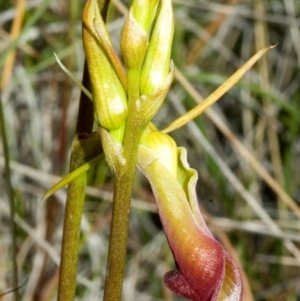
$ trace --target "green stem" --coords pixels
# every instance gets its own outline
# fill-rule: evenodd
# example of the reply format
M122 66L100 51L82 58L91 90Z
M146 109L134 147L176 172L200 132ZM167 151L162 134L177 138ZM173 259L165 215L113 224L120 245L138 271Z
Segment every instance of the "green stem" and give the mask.
M87 172L78 177L69 184L66 206L65 210L64 231L62 244L62 248L58 292L58 301L70 300L70 301L74 300L76 287L76 278L78 257L78 253L81 219L85 195L85 191L87 180Z
M128 86L129 102L128 115L124 138L123 151L123 156L126 161L125 165L121 167L115 178L113 203L112 220L110 239L107 268L107 274L104 292L104 301L120 301L122 296L122 288L125 269L126 248L127 244L129 215L132 191L135 174L139 144L142 135L146 126L138 112L136 106L136 101L139 97L139 71L128 71Z
M18 287L18 278L17 257L16 234L16 229L14 221L15 211L14 194L11 182L10 168L9 163L10 159L9 155L9 151L7 137L6 133L4 116L2 98L0 100L0 127L2 135L3 149L5 161L5 171L6 175L5 177L8 195L9 200L10 204L10 225L11 229L12 247L12 252L11 257L12 255L13 269L13 287L16 288ZM18 299L18 292L17 288L14 292L14 300L17 301Z
M75 298L78 255L80 236L80 228L85 195L85 190L87 183L88 174L86 172L81 174L69 183L65 213L61 258L59 280L58 294L57 301L71 301ZM74 140L72 148L71 156L70 171L74 170L92 158L99 153L99 138L97 133L87 134L81 136L77 136Z
M139 141L143 131L139 129L139 130L128 133L127 140L125 134L124 149L124 157L127 162L115 179L113 204L112 221L109 250L108 258L107 275L104 294L104 301L117 301L121 300L123 279L125 270L125 261L128 230L129 215L132 190L135 173L135 169L137 158Z
M78 256L78 251L80 236L80 227L85 195L85 191L87 180L87 172L85 172L69 183L66 203L62 245L61 254L61 260L59 274L58 294L57 301L74 300L76 289L76 279ZM81 93L77 124L76 132L78 134L82 132L91 133L93 125L93 109L91 101L86 97L84 93ZM72 148L70 167L70 172L86 162L85 156L81 156L75 155L76 151ZM89 85L89 77L87 69L86 67L84 70L83 80L84 84Z

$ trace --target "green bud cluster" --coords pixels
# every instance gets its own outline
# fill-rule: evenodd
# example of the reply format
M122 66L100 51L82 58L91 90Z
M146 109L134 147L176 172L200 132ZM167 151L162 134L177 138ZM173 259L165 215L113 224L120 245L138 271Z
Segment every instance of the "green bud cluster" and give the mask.
M109 131L115 138L121 142L128 115L128 100L130 96L130 87L137 87L138 97L134 99L139 116L149 122L159 109L164 99L173 78L174 70L170 70L170 57L174 26L172 0L133 0L130 10L121 33L121 48L122 56L126 69L126 73L112 47L110 38L100 13L98 0L88 0L83 13L83 40L91 82L95 121L102 127ZM136 70L138 76L134 78L125 76Z
M136 70L140 71L139 86L140 95L152 95L164 88L166 79L169 73L171 49L174 27L174 19L172 9L172 4L171 0L134 0L121 35L121 49L125 64L128 70Z

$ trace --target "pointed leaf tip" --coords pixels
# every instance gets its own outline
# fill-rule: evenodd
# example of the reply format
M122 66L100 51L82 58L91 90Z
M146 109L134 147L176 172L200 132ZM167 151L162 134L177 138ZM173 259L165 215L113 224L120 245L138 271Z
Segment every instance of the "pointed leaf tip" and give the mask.
M257 52L245 63L241 67L210 95L191 110L174 121L162 131L165 133L168 133L177 129L183 126L201 114L210 107L214 104L227 92L236 84L263 55L270 50L276 47L277 44L264 48ZM180 83L188 81L177 70L176 75L177 79L180 79ZM198 94L190 84L188 83L190 89L194 91Z
M81 90L90 100L92 100L92 96L91 92L89 92L75 76L65 67L58 57L54 51L53 53L54 55L58 64L60 67L73 81Z
M79 167L68 174L64 177L58 182L49 189L44 195L41 202L41 207L42 207L46 199L56 192L57 191L70 183L70 182L83 173L86 172L92 167L100 163L100 161L104 158L104 154L102 153L92 159Z

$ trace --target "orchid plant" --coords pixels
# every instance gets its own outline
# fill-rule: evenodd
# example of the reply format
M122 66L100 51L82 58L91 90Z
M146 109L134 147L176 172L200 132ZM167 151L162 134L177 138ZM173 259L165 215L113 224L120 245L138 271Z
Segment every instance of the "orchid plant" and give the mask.
M74 300L79 234L87 173L90 168L105 158L114 175L114 187L113 210L104 299L116 301L121 300L124 271L131 194L136 166L148 179L154 193L158 210L169 245L175 260L175 268L166 274L164 279L167 287L179 295L193 301L232 300L242 300L242 277L238 266L231 256L212 235L205 222L199 208L196 193L197 172L188 165L186 149L178 146L168 133L196 117L215 102L242 77L245 73L269 49L264 49L256 54L218 89L198 106L172 123L169 127L160 132L151 121L162 105L173 80L175 68L170 58L174 26L174 19L171 0L133 0L121 34L120 44L124 67L114 50L103 17L103 12L107 7L108 1L100 0L88 0L83 11L83 41L91 87L91 92L82 85L59 63L81 88L93 104L93 115L99 132L86 134L79 133L74 140L72 150L70 173L46 193L44 199L65 185L69 184L66 208L58 296L58 300Z

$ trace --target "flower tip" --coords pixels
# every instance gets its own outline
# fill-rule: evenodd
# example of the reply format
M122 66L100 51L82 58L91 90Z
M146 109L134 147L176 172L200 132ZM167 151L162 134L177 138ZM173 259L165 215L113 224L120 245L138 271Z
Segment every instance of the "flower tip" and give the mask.
M173 270L167 273L164 278L164 281L166 285L170 290L179 295L192 301L242 301L242 294L243 290L241 274L237 264L229 254L225 250L224 252L226 261L225 266L225 274L220 286L219 282L220 280L216 279L216 285L214 289L210 295L204 294L199 293L190 283L178 269ZM199 280L199 284L201 287L200 278Z
M177 264L176 269L167 273L164 278L164 282L168 288L177 294L192 301L242 301L242 277L238 266L230 254L225 251L220 244L219 252L211 256L210 261L205 261L201 262L201 256L197 259L198 263L194 263L192 267L189 263L189 258L185 257L187 259L183 262L178 256L175 260ZM191 257L195 258L195 254L191 251Z
M148 46L148 36L144 29L137 21L130 11L129 13L121 33L121 43L120 45L123 59L127 69L138 70L141 68Z
M172 291L179 295L188 299L192 301L202 301L198 295L180 272L179 270L175 269L165 274L164 279L164 281L167 287Z

